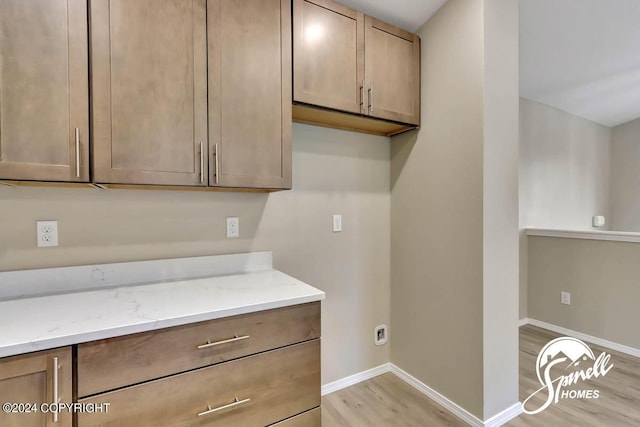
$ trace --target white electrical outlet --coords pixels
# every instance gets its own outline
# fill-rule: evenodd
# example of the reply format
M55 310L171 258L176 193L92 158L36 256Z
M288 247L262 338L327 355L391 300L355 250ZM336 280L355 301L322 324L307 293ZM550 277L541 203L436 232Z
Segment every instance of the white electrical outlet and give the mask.
M37 235L37 247L54 247L58 246L58 225L57 221L36 221Z
M235 217L228 217L227 220L227 238L234 238L239 237L239 218Z
M566 305L570 305L571 304L570 300L571 296L569 292L561 292L561 303Z
M342 215L333 215L333 232L341 232L342 230Z
M379 325L375 327L374 332L374 343L379 346L383 345L387 342L388 334L388 329L387 325L382 324L384 325Z

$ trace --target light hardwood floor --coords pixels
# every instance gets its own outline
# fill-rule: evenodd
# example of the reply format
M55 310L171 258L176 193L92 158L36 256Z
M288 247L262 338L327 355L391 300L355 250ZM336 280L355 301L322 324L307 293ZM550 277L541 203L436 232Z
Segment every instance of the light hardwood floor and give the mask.
M432 401L392 374L388 373L329 395L322 398L322 427L363 426L463 426L467 425L441 406ZM573 426L590 427L640 427L640 359L594 345L589 345L596 355L603 351L611 354L614 367L606 376L587 381L583 388L601 390L599 399L570 400L565 399L536 415L522 415L508 423L507 427L569 427ZM520 401L524 400L539 387L535 372L535 364L538 353L545 344L559 335L549 331L528 325L520 328Z

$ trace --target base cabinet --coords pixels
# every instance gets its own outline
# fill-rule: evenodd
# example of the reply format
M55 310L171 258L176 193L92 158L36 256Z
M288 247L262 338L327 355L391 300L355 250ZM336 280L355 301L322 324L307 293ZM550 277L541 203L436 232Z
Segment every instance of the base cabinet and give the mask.
M117 426L154 427L209 426L224 427L229 426L262 427L282 422L284 426L320 427L320 411L311 412L320 407L321 372L320 367L320 302L314 302L160 330L80 344L77 353L77 387L78 402L88 407L109 403L108 412L77 413L77 427Z
M308 342L221 364L81 400L80 404L110 402L109 413L82 413L78 415L78 427L88 427L109 425L132 426L220 426L263 427L320 405L320 351L319 339Z
M56 402L63 403L72 403L72 366L71 347L63 348L0 359L0 400L3 404L3 409L0 413L0 426L5 427L72 427L72 415L67 411L61 411L56 414L50 412L49 404Z

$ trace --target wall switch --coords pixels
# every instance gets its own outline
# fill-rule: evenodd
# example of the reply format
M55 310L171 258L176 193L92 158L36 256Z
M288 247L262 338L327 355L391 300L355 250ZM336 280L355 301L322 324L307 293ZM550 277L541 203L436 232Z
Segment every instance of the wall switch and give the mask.
M228 217L227 220L227 238L235 238L239 237L239 218L235 217Z
M384 325L379 325L375 327L374 334L374 343L379 346L383 345L387 342L388 334L388 330L387 326L383 324Z
M333 232L341 232L342 230L342 215L333 215Z
M566 305L570 305L571 304L570 299L570 293L568 292L561 292L561 303Z
M36 221L37 233L37 247L54 247L58 246L58 225L57 221Z

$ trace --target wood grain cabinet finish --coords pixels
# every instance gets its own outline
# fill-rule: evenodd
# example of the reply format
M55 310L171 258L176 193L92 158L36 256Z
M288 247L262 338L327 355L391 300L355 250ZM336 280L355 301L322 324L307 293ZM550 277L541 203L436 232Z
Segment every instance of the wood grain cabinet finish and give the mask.
M316 408L288 419L275 424L271 427L321 427L321 408Z
M418 36L390 25L368 16L365 19L365 64L367 80L367 114L373 117L417 125L420 125L420 41Z
M303 343L150 382L80 400L81 403L111 402L108 413L78 413L78 427L107 426L208 426L223 427L227 426L262 427L320 406L320 341L317 339Z
M293 119L300 122L386 135L391 135L420 125L420 38L415 35L380 21L330 0L294 0L293 79ZM338 115L335 111L352 113L356 115Z
M209 129L210 172L209 181L210 186L279 189L291 189L291 0L209 0L207 4L208 33Z
M87 7L85 0L1 0L0 5L0 179L88 182L89 178L88 58Z
M207 79L206 0L90 0L92 108L94 182L102 183L207 186Z
M77 351L78 396L82 397L190 370L320 337L320 302L306 304L265 311L126 336L80 344Z
M364 17L362 13L328 0L294 0L294 85L294 101L355 113L363 113L364 57Z
M37 411L28 413L12 413L0 412L0 426L5 427L72 427L72 415L67 411L61 411L54 420L54 414L43 411L40 405L53 403L57 399L62 403L72 403L72 375L71 348L63 348L0 359L0 401L15 403L37 403Z

